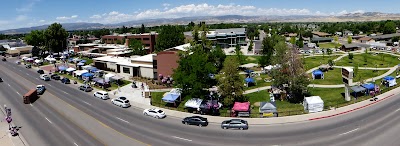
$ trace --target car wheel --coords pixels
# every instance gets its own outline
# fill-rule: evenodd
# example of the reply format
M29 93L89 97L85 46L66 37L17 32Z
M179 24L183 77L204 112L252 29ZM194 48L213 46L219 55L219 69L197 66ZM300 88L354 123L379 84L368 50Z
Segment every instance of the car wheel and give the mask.
M244 128L242 127L238 128L241 130L244 130Z
M149 115L145 112L144 115L147 116Z
M227 129L227 127L223 127L223 129Z
M204 125L200 124L197 126L201 127Z
M155 118L160 119L159 116L155 116Z
M188 125L188 122L185 122L185 125Z

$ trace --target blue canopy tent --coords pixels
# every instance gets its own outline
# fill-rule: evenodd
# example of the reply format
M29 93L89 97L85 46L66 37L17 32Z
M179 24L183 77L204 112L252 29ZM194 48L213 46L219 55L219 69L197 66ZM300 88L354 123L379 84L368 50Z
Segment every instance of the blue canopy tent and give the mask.
M80 63L86 63L88 61L86 60L81 60Z
M83 76L81 77L93 77L95 75L91 73L85 73L81 75Z
M375 89L375 84L371 83L367 83L362 85L361 86L367 89L367 92L372 91L376 90Z
M255 80L253 79L255 78L251 78L247 77L249 78L245 78L246 85L247 87L252 84L256 84Z
M315 70L312 72L312 76L314 80L315 79L319 77L320 79L324 79L324 73L320 70Z
M64 66L60 66L57 68L61 71L64 71L68 68Z
M383 78L384 85L388 87L391 87L397 85L396 80L397 79L391 76L387 76Z
M89 72L94 73L100 69L95 68L91 68L90 70L89 68Z
M90 71L98 68L94 67L87 67L86 70Z
M180 97L180 94L174 94L168 93L170 94L166 94L162 99L164 102L171 103L175 103L176 100L178 100L176 99Z

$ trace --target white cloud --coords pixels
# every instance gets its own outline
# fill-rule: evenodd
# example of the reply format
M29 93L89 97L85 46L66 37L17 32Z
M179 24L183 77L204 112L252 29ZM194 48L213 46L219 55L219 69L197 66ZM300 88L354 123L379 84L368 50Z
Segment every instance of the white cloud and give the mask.
M100 15L94 15L89 18L94 19L99 19L103 17Z
M164 7L168 7L172 5L168 3L167 3L163 3L162 6Z
M28 19L29 18L25 15L19 15L14 19L17 21L23 21Z
M17 13L18 12L28 12L32 11L32 9L35 5L36 3L40 1L41 0L28 0L28 2L25 2L24 5L20 6L22 7L16 8Z
M41 23L47 22L44 20L39 20L40 24Z
M67 20L74 19L78 17L78 15L74 15L70 16L66 16L56 17L56 20L62 20L60 21Z
M364 13L364 10L357 10L350 12L346 11L348 10L344 10L339 12L335 15L341 16L340 15L350 14L359 13Z

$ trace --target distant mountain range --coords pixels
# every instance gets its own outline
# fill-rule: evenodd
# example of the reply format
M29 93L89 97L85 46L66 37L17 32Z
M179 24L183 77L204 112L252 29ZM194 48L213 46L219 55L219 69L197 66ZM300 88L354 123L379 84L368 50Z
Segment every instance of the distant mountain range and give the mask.
M191 22L191 21L196 22L204 21L209 24L220 23L246 23L269 22L332 22L355 21L370 21L393 20L400 20L400 14L385 13L375 12L367 12L363 13L351 13L338 16L326 16L304 15L280 16L247 16L235 15L213 16L200 16L192 17L172 18L168 18L150 19L130 21L120 23L112 24L90 23L62 23L63 27L68 31L77 30L85 30L107 28L113 28L125 26L130 27L137 27L144 23L147 26L154 26L166 24L176 24L185 25ZM45 29L49 26L46 25L24 28L12 29L0 31L0 33L5 34L13 34L28 33L33 30L40 30Z

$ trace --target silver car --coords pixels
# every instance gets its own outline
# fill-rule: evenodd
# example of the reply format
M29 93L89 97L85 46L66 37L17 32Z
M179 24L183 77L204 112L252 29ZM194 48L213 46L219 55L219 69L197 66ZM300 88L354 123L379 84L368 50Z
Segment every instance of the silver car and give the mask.
M227 120L222 122L221 124L221 128L224 129L235 129L246 130L248 129L248 125L247 121L239 119L230 119L232 120Z
M112 104L116 105L120 107L126 108L131 106L128 99L125 97L117 97L119 98L114 98L111 100Z

